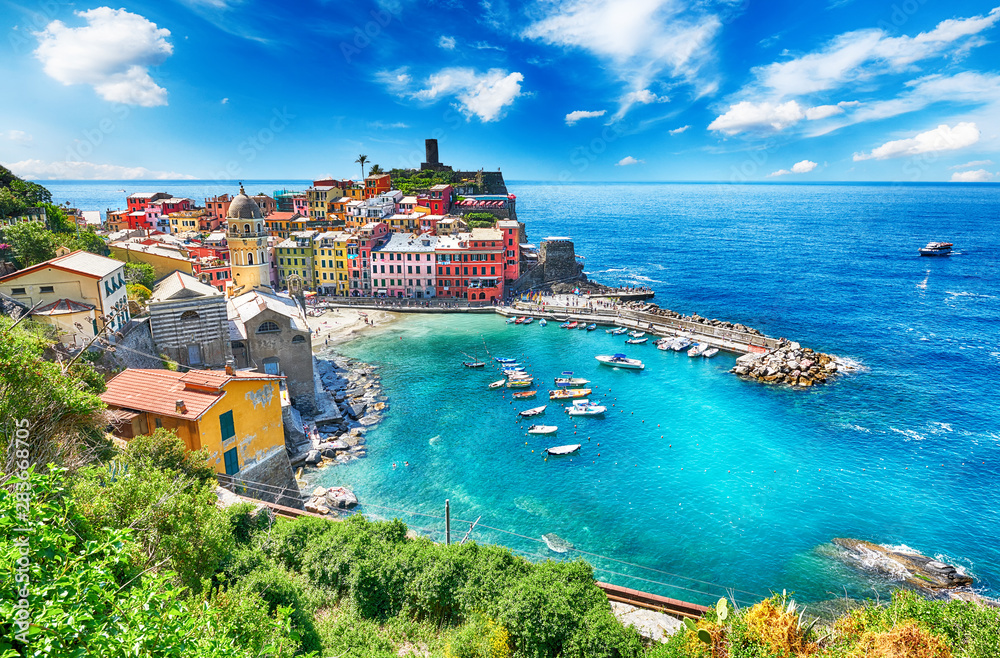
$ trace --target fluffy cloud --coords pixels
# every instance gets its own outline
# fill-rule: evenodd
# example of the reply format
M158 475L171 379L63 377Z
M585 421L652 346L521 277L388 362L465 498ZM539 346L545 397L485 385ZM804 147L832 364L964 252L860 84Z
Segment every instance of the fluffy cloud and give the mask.
M16 143L27 146L33 141L33 136L21 130L11 130L5 133L0 131L0 137L5 138Z
M743 101L731 106L729 110L715 119L707 128L730 135L749 130L759 130L763 129L782 130L802 120L806 115L806 111L794 100L781 104L776 104L769 102L756 103L748 101Z
M974 167L988 166L993 164L992 160L987 159L985 160L978 160L969 162L962 164L949 167L950 170L970 169Z
M817 167L817 163L809 160L803 160L793 165L791 170L785 169L781 169L770 174L769 177L775 177L793 174L802 174L811 172Z
M493 69L481 74L470 68L455 67L442 70L428 78L425 88L405 94L415 99L427 102L434 102L443 97L452 96L457 100L457 107L468 119L475 115L483 122L497 121L502 117L504 109L513 103L515 99L522 95L521 86L523 75L518 72L509 72L499 69ZM405 81L398 74L396 79L404 84L409 83L409 76L405 76Z
M35 34L40 42L34 54L43 64L44 71L51 77L65 85L90 84L99 96L108 101L149 107L167 104L167 91L155 83L149 74L148 67L160 64L173 53L173 47L166 39L171 33L143 17L124 10L101 7L75 14L88 23L81 27L70 27L58 20L49 23L44 30Z
M889 141L868 153L855 153L853 157L854 162L873 159L884 159L929 153L956 150L970 146L979 141L980 132L975 123L961 122L952 127L943 124L934 129L918 134L911 138Z
M144 167L128 167L124 166L71 161L61 162L46 162L35 158L13 163L8 167L16 174L27 179L46 180L66 179L79 180L161 180L194 179L194 176L180 173L150 170Z
M682 126L668 131L670 135L677 135L683 133L688 130L692 126L688 125Z
M809 108L805 111L806 118L809 120L819 120L833 116L844 112L843 108L837 105L823 105Z
M565 121L566 125L571 126L578 122L580 120L586 118L593 118L603 116L606 114L606 110L594 111L577 110L569 113L565 117Z
M387 123L380 121L374 121L367 124L370 129L382 130L397 129L402 129L409 128L408 124L401 122L395 122ZM332 176L328 177L332 179Z
M642 164L646 161L637 159L632 156L626 156L619 161L615 166L626 166Z
M439 39L438 44L439 47L445 50L454 50L456 46L456 40L454 37L442 35Z
M777 62L754 70L759 85L771 90L779 97L803 95L833 89L847 82L865 80L883 73L902 71L919 61L954 53L957 42L991 28L1000 18L1000 7L996 7L987 15L961 19L951 19L941 22L932 30L912 37L905 35L893 37L880 29L859 30L839 35L819 50L784 62ZM981 41L971 41L968 46L980 45Z
M703 72L714 56L712 43L723 25L718 16L702 11L701 6L676 0L558 0L543 4L543 15L524 30L522 36L555 46L586 51L603 61L612 72L632 90L644 90L663 73L692 85L705 94L715 88L715 81ZM626 93L621 104L627 112L630 97Z
M999 175L983 169L961 172L952 173L951 182L990 182Z

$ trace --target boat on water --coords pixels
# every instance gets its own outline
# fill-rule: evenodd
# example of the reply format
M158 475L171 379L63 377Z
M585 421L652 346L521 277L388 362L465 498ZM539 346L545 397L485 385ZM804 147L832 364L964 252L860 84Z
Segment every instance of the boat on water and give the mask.
M521 417L531 417L539 415L543 413L548 405L544 405L542 406L533 408L522 411L517 414Z
M488 386L489 389L497 389L503 387L507 380L503 379L490 383Z
M528 317L523 324L525 325L529 325L533 323L534 322L534 318L532 317Z
M505 324L511 324L515 323L517 318L515 317L508 317L505 322Z
M495 357L494 360L498 363L505 364L516 363L517 361L516 359L512 358Z
M593 331L597 329L597 327L596 323L592 323L586 327L587 332L588 331Z
M463 366L470 368L483 368L486 364L483 362L476 361L474 362L463 362Z
M667 351L671 350L671 346L670 342L657 342L656 346L658 350Z
M536 390L532 390L530 391L522 391L514 392L511 396L515 399L529 399L535 397L538 391Z
M628 335L633 338L641 338L645 336L646 332L635 330L628 332Z
M573 444L571 445L556 446L545 449L545 452L549 455L565 455L572 454L580 450L582 444Z
M628 369L644 369L644 365L641 360L628 358L625 354L619 354L610 355L599 355L595 357L601 364L616 367Z
M946 256L950 254L954 243L944 242L929 242L926 246L918 250L920 256Z
M570 325L570 323L571 322L567 321L559 325L560 327L561 328L568 329Z
M531 387L533 383L533 379L529 378L525 379L512 379L507 382L506 386L511 389L518 388L527 388Z
M709 348L708 344L698 343L689 349L687 353L689 357L697 357L702 355L705 350Z
M578 322L573 321L573 322L568 323L566 326L567 329L574 329L578 326Z
M520 364L514 364L506 364L501 367L502 372L511 372L524 371Z
M631 338L626 340L626 344L643 344L647 342L649 338L643 337L641 338Z
M556 377L553 384L557 387L577 387L584 386L590 383L590 380L584 378L572 377Z
M547 435L554 434L558 430L558 426L536 425L531 425L528 429L528 434L537 435Z
M681 351L686 349L692 345L692 341L690 339L681 337L677 339L669 345L673 351Z
M523 324L527 318L523 316L521 317L520 317L515 320L515 324Z
M539 326L543 326L541 327L547 326L547 320L543 318L539 320Z
M711 358L717 355L720 349L712 347L705 350L701 355L704 358Z
M566 553L574 548L573 544L561 538L553 533L549 533L542 536L543 541L544 541L549 549L558 553Z
M572 416L597 416L602 415L607 411L607 407L595 404L585 399L573 401L572 405L565 407L564 411Z
M587 330L587 326L588 326L586 322L580 322L577 327L577 329L582 330Z
M617 327L609 332L613 335L622 335L628 332L627 328L621 327Z
M588 388L563 388L555 390L549 390L549 400L569 400L586 397L592 393L592 389Z

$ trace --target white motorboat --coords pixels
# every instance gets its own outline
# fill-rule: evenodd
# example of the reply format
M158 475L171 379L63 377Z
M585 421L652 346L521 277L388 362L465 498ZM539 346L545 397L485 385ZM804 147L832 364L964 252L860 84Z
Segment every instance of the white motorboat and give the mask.
M643 337L641 338L632 338L625 340L626 344L643 344L647 342L649 338Z
M487 388L494 389L495 389L503 387L506 382L507 381L503 379L490 383Z
M547 325L547 320L543 318L539 320L539 326L541 326L543 327Z
M515 317L508 317L505 322L505 324L513 324L516 322L517 318Z
M528 429L528 434L537 435L547 435L554 434L558 430L558 426L536 425L531 425Z
M720 349L712 347L705 350L701 355L704 358L711 358L717 355Z
M687 353L689 357L696 357L700 356L708 348L708 344L698 343L689 349Z
M645 336L645 332L636 330L628 332L628 335L633 338L641 338Z
M616 354L612 355L599 355L595 357L601 364L616 367L628 369L644 369L644 365L642 361L637 359L632 359L623 354Z
M925 247L918 249L920 256L946 256L950 254L954 243L942 242L929 242Z
M564 408L565 412L572 416L596 416L603 415L607 410L607 406L597 405L587 400L575 400L573 404Z
M582 444L573 444L571 445L556 446L545 449L545 452L549 455L565 455L574 453L580 450Z
M544 405L542 406L533 408L522 411L517 414L521 417L530 417L539 415L543 413L548 405Z
M556 377L554 380L554 385L561 388L580 387L586 386L591 381L584 378L570 377Z
M686 349L692 345L692 341L690 339L681 337L674 341L671 345L671 349L675 351L681 351Z

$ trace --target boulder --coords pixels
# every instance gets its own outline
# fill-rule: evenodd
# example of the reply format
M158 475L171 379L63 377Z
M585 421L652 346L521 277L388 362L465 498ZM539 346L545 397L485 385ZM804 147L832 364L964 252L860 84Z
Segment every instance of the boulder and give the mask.
M322 460L322 455L320 451L316 449L313 449L308 452L304 461L307 464L311 465L315 465L319 464Z
M329 513L330 509L321 503L322 499L316 498L314 497L305 503L304 507L305 511L316 514L325 514Z
M833 538L833 543L845 550L850 563L866 569L873 570L896 579L902 577L905 582L917 589L935 591L967 586L973 584L973 579L952 566L918 553L906 553L889 549L883 546L862 540L846 538Z
M337 487L327 490L325 496L325 501L331 508L346 509L355 507L358 503L357 497L349 490L343 487Z

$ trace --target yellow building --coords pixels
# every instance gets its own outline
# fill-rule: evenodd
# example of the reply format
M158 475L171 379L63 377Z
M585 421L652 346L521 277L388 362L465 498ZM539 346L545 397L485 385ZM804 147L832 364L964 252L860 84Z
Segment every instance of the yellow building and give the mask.
M272 287L270 263L267 253L268 235L263 214L259 206L246 194L241 183L239 194L234 197L227 212L227 240L230 252L230 262L233 284L233 295L248 292L257 287Z
M108 244L109 250L115 258L125 262L145 263L152 266L157 280L177 271L194 276L194 264L186 250L175 245L151 239L132 238Z
M185 373L154 369L126 369L107 382L107 391L100 396L112 411L117 436L127 440L140 435L150 434L160 427L174 431L190 450L207 449L209 462L218 473L232 475L272 457L285 450L281 404L280 376L234 370L228 366L225 371L191 370Z
M317 289L323 294L345 296L349 295L349 272L348 261L349 247L357 244L357 238L349 233L341 231L323 233L317 237L314 260L316 273Z

